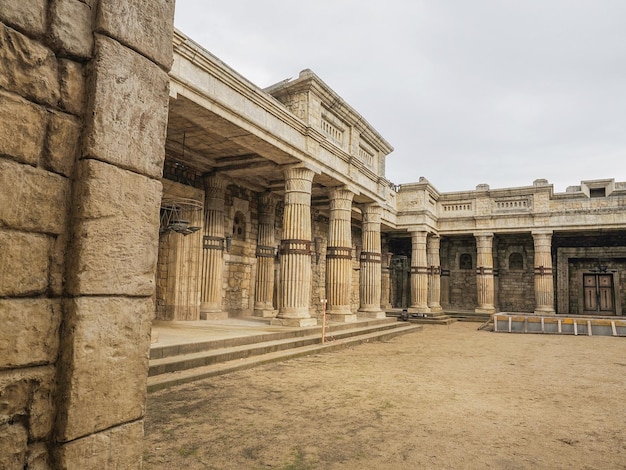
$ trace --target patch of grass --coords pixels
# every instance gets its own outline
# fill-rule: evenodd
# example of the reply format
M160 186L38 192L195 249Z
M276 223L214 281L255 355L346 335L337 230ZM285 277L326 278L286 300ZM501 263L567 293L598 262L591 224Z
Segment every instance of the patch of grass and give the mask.
M297 449L293 462L288 463L280 467L280 470L312 470L313 468L312 464L305 462L305 457L303 452Z
M185 458L197 454L198 449L196 446L190 447L186 447L184 446L178 449L178 453L180 456Z

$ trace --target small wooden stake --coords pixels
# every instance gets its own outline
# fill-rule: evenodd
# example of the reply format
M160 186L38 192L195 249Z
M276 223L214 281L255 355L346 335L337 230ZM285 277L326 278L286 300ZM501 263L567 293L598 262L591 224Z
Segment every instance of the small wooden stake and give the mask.
M322 334L321 343L324 344L325 342L325 338L326 318L326 307L327 299L320 299L320 303L321 302L323 307L322 324Z

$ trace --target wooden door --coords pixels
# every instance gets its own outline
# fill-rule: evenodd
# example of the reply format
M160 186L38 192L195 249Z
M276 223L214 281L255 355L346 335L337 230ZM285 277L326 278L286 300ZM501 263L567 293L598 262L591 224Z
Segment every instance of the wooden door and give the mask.
M584 313L608 315L615 314L613 280L613 276L610 274L584 274L583 278L584 300Z

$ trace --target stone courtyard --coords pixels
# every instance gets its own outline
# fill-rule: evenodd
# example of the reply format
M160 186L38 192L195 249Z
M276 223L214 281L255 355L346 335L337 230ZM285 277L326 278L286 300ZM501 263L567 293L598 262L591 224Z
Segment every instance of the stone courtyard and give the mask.
M626 469L626 410L622 404L625 364L623 338L500 334L477 330L473 323L455 323L449 327L428 326L422 331L337 352L305 357L164 390L148 396L144 458L144 468L151 470L175 468L202 469L384 469L388 470L415 469Z
M204 321L256 316L284 328L317 327L326 308L330 319L345 326L365 319L384 320L390 308L421 316L440 316L451 310L489 315L502 310L530 313L622 317L626 294L626 182L611 178L575 182L562 194L541 177L519 188L492 188L478 181L475 190L443 194L427 178L398 186L384 176L387 158L393 158L393 146L314 72L305 68L295 78L261 89L173 26L175 0L0 0L0 455L0 469L141 469L152 321ZM455 342L491 337L496 348L477 340L478 346L449 356L426 355L429 334L398 340L396 353L376 344L331 357L339 374L357 381L327 388L314 358L258 370L279 372L284 388L246 386L256 372L231 375L213 382L219 401L204 396L208 406L223 405L224 392L245 392L256 408L233 404L231 417L208 412L204 419L220 419L219 433L212 428L201 445L195 442L168 453L193 465L208 465L209 453L226 468L234 462L311 466L370 460L384 465L403 455L411 462L427 465L426 455L405 451L404 444L436 434L430 459L447 466L443 444L467 442L434 423L453 423L457 407L437 407L423 399L477 399L476 408L465 411L469 425L488 416L500 386L509 399L494 416L496 422L529 424L514 403L518 392L538 415L551 416L569 431L550 440L565 444L567 462L583 462L583 441L607 445L605 452L594 452L592 465L613 464L624 443L614 436L620 411L612 385L624 363L611 349L616 339L528 339L473 335L461 327L453 327ZM295 444L293 430L279 426L286 409L291 418L302 412L323 416L330 405L335 413L351 413L357 403L365 413L337 421L329 441L323 431ZM275 427L250 422L243 457L206 439L240 432L222 425L245 411L259 410L284 394L281 407L270 411ZM473 383L454 373L454 365L481 378L507 378L506 382L468 397L459 392ZM545 390L538 378L551 369L550 380L566 376L568 389L555 388L536 405L531 400ZM511 427L507 435L487 432L477 441L483 448L503 439L505 453L520 431ZM527 377L522 359L538 341L546 353L530 365L548 364ZM524 434L534 447L544 445L535 437L554 432L538 417L539 427ZM509 341L520 344L510 362L497 362ZM575 418L588 413L603 417L606 429L589 417L577 431ZM159 462L154 445L146 456L149 466ZM359 354L373 363L352 371ZM512 377L524 378L514 392L506 388ZM568 423L561 408L576 403ZM489 366L472 359L489 351ZM377 377L383 373L392 375L377 388ZM283 444L266 455L269 441ZM381 441L396 451L385 457ZM408 409L415 419L400 426ZM307 411L287 408L296 405L315 407ZM287 443L273 432L289 432ZM462 361L440 364L458 354ZM444 421L427 414L436 409ZM596 389L605 383L612 394ZM328 458L324 449L338 446Z

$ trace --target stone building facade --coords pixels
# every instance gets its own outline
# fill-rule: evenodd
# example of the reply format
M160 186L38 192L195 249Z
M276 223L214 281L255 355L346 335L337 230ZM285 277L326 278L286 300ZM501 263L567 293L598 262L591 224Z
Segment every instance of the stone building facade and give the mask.
M398 188L385 178L385 159L394 149L366 120L310 70L262 91L173 27L174 0L8 0L0 5L0 323L0 468L140 468L151 320L197 320L256 315L279 325L302 326L317 324L325 298L330 319L341 322L382 317L393 307L424 315L456 310L622 315L626 294L626 184L609 180L585 181L560 195L543 179L523 188L494 189L480 184L474 192L440 193L425 179Z

